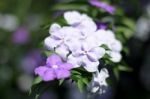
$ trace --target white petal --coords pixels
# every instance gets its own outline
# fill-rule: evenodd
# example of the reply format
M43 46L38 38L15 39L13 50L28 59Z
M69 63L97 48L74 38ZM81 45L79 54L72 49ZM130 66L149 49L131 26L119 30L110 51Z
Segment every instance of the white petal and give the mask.
M109 76L108 71L106 68L102 68L100 72L98 71L97 71L95 76L94 74L94 78L93 78L95 82L98 82L100 86L107 86L107 84L106 80Z
M44 45L50 50L54 50L54 48L58 46L60 43L61 42L54 39L49 36L50 37L47 37L44 41Z
M94 48L93 50L90 50L97 56L97 60L98 59L102 58L105 54L106 53L104 48L98 47Z
M112 51L107 54L109 54L111 58L109 59L116 63L120 62L122 58L121 54L118 52L114 52Z
M89 60L93 62L98 61L98 59L96 55L96 54L89 52L88 52L87 56Z
M78 57L74 57L73 55L69 55L68 58L67 62L73 64L73 68L77 68L81 66L81 64Z
M49 30L49 32L50 34L56 32L60 29L61 29L61 26L59 24L55 23L53 24L52 24Z
M115 37L113 33L114 32L112 32L108 30L100 29L96 32L94 33L96 34L94 34L97 40L100 44L106 44L106 45L111 41L115 39Z
M108 46L112 51L115 51L120 52L122 50L122 46L121 42L117 40L113 40Z
M70 40L70 42L66 42L66 45L70 48L68 49L74 53L76 53L77 50L81 48L81 42L77 39L74 39Z
M89 61L87 57L83 57L85 58L82 58L82 66L89 72L94 72L98 70L99 61L93 62L90 61L90 59Z
M55 49L55 52L59 55L65 60L66 60L67 56L68 53L69 55L69 51L68 48L64 45L62 45L58 47Z
M79 29L85 34L83 35L91 34L96 31L97 27L93 20L84 20L81 22L80 23L77 27Z
M75 24L79 23L81 20L81 14L79 12L75 11L69 11L64 13L64 17L68 24L72 25Z
M91 91L92 93L96 93L98 91L100 87L98 86L93 86L93 87Z

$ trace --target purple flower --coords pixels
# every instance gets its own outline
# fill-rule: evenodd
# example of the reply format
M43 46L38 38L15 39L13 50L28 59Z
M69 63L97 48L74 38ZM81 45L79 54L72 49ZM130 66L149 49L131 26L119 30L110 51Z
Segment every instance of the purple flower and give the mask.
M62 62L61 58L59 58L61 57L55 54L52 55L47 58L46 64L45 66L41 66L35 69L35 74L39 75L44 81L50 81L56 79L61 79L66 78L70 76L70 71L72 68L73 67L72 64L68 63L66 63Z
M97 24L98 29L107 29L108 25L107 27L107 23L99 22L95 23Z
M114 14L115 10L116 10L114 6L109 5L106 3L96 0L89 0L89 2L90 4L99 8L101 8L106 11L110 13L110 14Z
M16 32L15 31L12 37L12 39L13 43L18 44L24 44L28 42L29 38L29 33L27 29L23 27L21 27L17 29Z

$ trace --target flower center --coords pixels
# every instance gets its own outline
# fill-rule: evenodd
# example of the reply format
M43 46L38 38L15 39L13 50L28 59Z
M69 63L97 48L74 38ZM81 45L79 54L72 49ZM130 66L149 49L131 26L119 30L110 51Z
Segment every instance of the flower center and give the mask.
M57 69L59 67L57 65L53 65L52 67L53 69Z
M83 51L83 53L85 56L88 52L89 51Z

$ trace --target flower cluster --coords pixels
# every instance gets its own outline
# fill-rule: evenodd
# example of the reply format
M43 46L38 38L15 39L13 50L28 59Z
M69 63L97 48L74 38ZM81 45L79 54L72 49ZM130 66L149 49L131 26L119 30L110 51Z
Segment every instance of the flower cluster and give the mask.
M70 76L70 71L72 68L76 68L83 67L87 72L92 73L93 73L93 82L97 82L99 87L95 87L92 85L94 89L93 88L93 92L100 90L100 86L107 86L106 80L109 76L108 72L106 68L101 69L99 73L98 67L101 63L98 61L103 58L106 54L110 56L109 59L110 60L115 63L120 62L121 58L120 50L121 51L122 50L122 46L120 42L115 37L115 33L110 30L103 29L99 29L94 21L88 15L79 13L80 12L74 11L69 11L64 13L64 18L68 24L68 26L60 26L60 25L56 23L52 24L49 30L50 36L49 36L45 39L44 43L47 49L55 53L55 54L48 57L47 62L45 66L41 66L35 69L35 73L42 77L43 81L50 81L50 80L66 78ZM104 45L108 47L106 49Z
M100 63L99 64L99 59L103 58L105 54L111 55L109 56L111 57L110 60L112 60L114 62L118 62L121 60L121 56L120 52L122 48L122 46L120 42L115 38L115 34L112 31L108 30L101 29L97 29L96 23L90 17L85 14L80 14L79 12L75 11L68 11L70 12L65 12L64 17L67 22L70 25L68 26L61 27L59 24L55 23L51 26L49 31L50 35L50 36L45 39L45 44L48 49L54 51L64 59L62 60L64 60L74 65L72 66L75 68L82 66L89 72L93 72L97 71L97 68ZM111 50L107 50L100 46L105 45Z

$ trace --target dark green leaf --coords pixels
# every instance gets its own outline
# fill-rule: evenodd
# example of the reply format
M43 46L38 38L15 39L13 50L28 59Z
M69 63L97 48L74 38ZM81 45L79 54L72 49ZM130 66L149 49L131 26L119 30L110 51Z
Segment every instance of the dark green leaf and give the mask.
M60 81L59 79L59 86L63 84L61 83L63 83L65 79L61 79Z
M42 78L38 76L38 77L35 78L32 85L35 85L40 83L41 81L42 83Z
M85 91L84 90L84 86L85 86L82 80L78 80L77 84L78 88L80 91L81 92Z
M120 66L122 65L118 66L118 70L123 71L129 72L133 71L132 68L125 66Z

